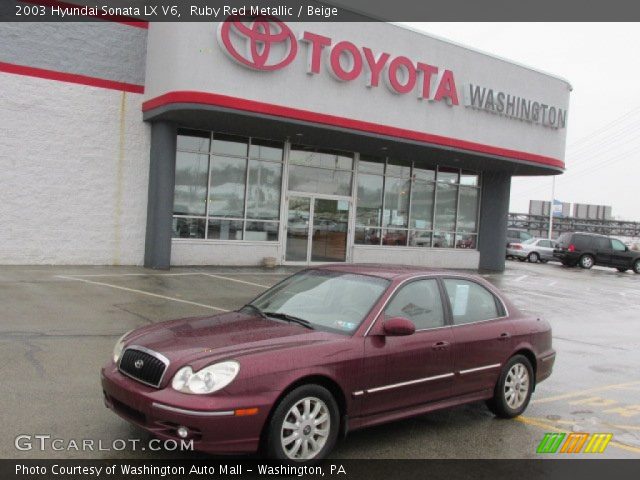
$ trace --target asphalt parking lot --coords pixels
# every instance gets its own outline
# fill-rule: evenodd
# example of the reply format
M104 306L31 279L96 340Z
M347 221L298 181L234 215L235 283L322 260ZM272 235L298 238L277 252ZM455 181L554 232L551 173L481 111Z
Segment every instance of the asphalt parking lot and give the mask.
M0 453L1 458L162 458L199 455L143 451L17 451L13 442L17 435L49 434L56 438L101 440L109 446L114 438L148 439L146 433L126 423L103 406L98 370L110 357L114 342L124 331L147 324L180 317L209 315L239 307L293 271L288 269L175 268L165 273L133 267L3 267L0 271L0 371L3 380L0 395L4 421ZM552 263L545 265L508 261L505 273L484 275L502 289L519 307L546 317L553 326L554 344L558 354L554 374L538 387L525 416L509 421L495 419L482 404L475 404L351 433L334 451L333 458L535 458L536 448L546 432L613 432L613 439L600 458L640 458L640 275L597 268L590 270L571 269Z

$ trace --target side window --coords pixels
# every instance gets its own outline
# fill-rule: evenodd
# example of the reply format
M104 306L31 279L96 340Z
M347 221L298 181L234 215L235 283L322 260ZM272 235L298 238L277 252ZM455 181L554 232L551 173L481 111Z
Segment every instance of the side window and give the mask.
M548 240L541 240L538 242L538 246L545 248L547 248L551 247L551 242Z
M591 240L593 239L582 235L574 235L573 240L576 249L581 250L586 250L592 248L596 247L595 246Z
M454 324L464 324L501 317L501 313L498 309L495 296L485 288L477 283L461 279L444 279L444 283L451 306Z
M385 318L400 317L404 317L410 320L414 323L417 330L444 326L444 316L437 281L433 279L414 281L400 288L393 298L387 306L384 313Z
M595 246L596 250L601 251L606 251L611 249L611 241L607 238L600 237L596 237L595 240Z
M626 246L620 241L616 239L611 239L611 243L613 250L618 251L626 251Z

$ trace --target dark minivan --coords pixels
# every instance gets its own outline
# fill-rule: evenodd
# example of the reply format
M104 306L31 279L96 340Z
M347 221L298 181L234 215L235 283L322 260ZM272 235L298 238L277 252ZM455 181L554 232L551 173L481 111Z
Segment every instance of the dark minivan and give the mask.
M566 266L574 266L578 265L582 268L588 269L595 265L617 268L621 273L631 269L636 273L640 273L640 252L632 251L625 245L620 240L603 235L587 233L562 233L557 241L557 246L554 250L553 256L559 259Z

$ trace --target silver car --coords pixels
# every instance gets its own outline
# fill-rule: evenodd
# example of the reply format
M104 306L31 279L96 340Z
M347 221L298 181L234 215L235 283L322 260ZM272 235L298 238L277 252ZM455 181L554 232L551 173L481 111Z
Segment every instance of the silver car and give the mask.
M550 260L553 260L553 251L556 245L554 241L542 238L532 238L519 243L509 243L507 246L507 257L511 257L516 258L521 261L527 260L533 263L537 263L540 262L545 263Z

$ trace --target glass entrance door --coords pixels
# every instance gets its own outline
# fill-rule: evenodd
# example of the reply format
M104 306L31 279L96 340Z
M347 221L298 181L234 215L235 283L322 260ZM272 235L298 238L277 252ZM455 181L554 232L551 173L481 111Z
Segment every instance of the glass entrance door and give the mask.
M286 229L285 261L296 263L325 262L341 262L346 261L347 253L347 241L350 206L350 201L338 199L313 196L290 196L288 202L288 217Z

